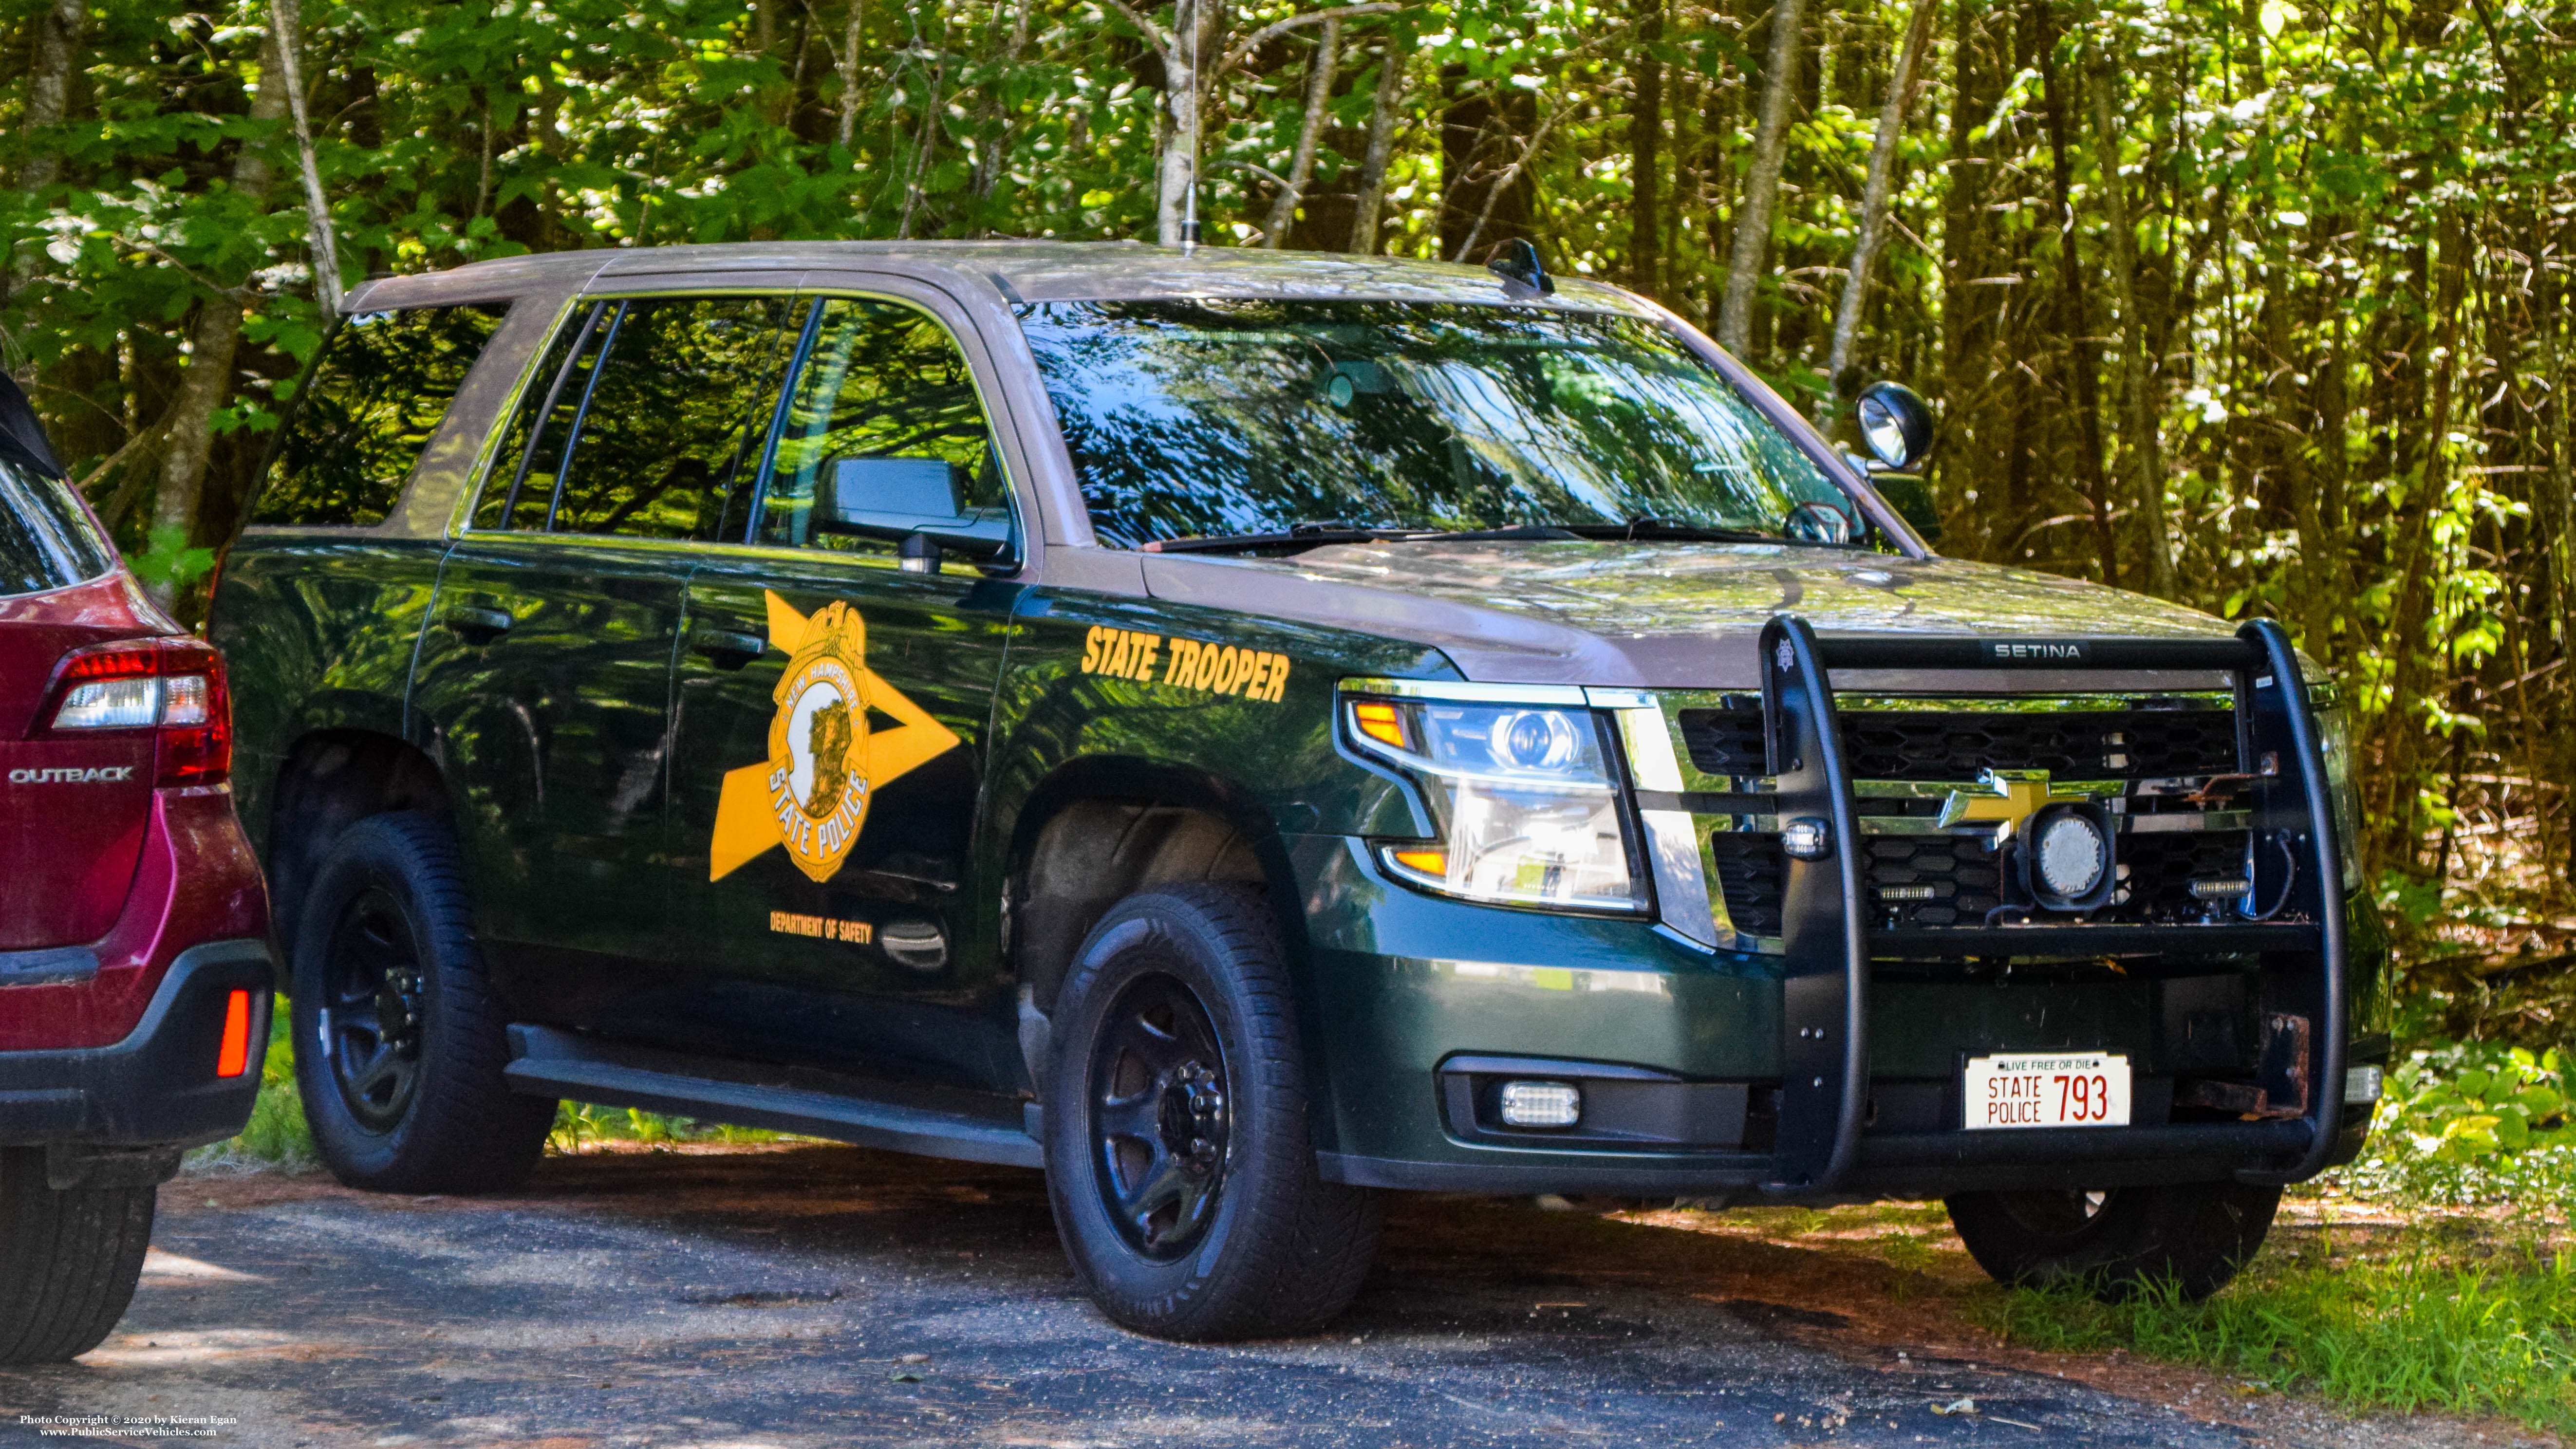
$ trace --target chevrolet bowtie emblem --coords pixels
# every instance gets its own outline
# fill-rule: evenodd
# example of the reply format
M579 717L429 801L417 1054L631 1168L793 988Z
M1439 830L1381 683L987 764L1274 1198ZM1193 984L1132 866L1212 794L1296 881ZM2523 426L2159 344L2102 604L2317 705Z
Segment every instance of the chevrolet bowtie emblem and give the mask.
M2053 785L2047 770L1988 770L1982 772L1978 789L1953 789L1946 797L1937 824L1943 828L1966 824L1995 823L1999 825L1997 843L2012 837L2024 822L2046 805L2060 801L2081 801L2093 799L2090 791Z

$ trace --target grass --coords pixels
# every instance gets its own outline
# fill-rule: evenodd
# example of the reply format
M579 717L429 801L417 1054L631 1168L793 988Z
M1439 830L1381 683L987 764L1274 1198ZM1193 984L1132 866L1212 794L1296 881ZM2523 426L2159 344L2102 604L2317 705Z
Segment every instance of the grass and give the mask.
M1964 1317L2013 1343L2038 1350L2098 1353L2121 1347L2142 1356L2217 1369L2263 1387L2302 1391L2347 1408L2505 1415L2535 1429L2563 1433L2576 1428L2576 1252L2533 1236L2500 1246L2481 1234L2450 1232L2437 1224L2407 1226L2341 1255L2266 1253L2235 1283L2204 1303L2185 1302L2169 1286L2149 1289L2122 1303L2105 1303L2076 1287L1970 1295L1960 1306Z
M251 1116L240 1135L190 1153L187 1164L190 1169L212 1171L275 1168L292 1172L313 1170L319 1162L296 1083L288 1004L282 996L275 1000L260 1089ZM699 1142L754 1143L795 1140L783 1134L631 1109L563 1101L548 1140L548 1152L566 1154L595 1149L603 1143L630 1142L652 1145Z

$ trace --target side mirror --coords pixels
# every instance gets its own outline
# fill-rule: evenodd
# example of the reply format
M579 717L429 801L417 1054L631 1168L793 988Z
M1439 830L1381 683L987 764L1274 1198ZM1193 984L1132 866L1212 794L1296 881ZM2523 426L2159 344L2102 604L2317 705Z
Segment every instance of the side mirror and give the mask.
M1884 381L1871 386L1859 397L1855 415L1864 443L1879 464L1890 471L1907 472L1927 454L1933 441L1934 423L1930 407L1920 395L1902 384Z
M987 564L999 561L1012 551L1012 523L1008 508L967 508L962 500L968 476L965 469L941 459L922 457L845 457L831 460L817 481L812 524L817 531L875 538L901 543L916 536L935 546Z
M1813 501L1797 503L1789 512L1782 530L1787 537L1798 542L1841 545L1851 543L1859 532L1851 514L1832 504Z

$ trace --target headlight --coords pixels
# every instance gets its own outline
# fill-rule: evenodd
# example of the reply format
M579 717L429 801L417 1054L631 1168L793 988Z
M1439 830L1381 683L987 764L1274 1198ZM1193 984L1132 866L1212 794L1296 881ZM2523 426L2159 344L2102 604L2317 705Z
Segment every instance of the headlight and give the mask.
M1413 884L1469 899L1532 906L1640 913L1648 903L1603 721L1589 709L1346 696L1343 704L1349 737L1357 748L1405 771L1423 787L1442 835L1436 843L1382 845L1380 856L1391 873Z
M2336 827L2345 890L2357 890L2361 884L2359 808L2352 776L2352 731L2349 715L2338 703L2324 703L2314 713Z

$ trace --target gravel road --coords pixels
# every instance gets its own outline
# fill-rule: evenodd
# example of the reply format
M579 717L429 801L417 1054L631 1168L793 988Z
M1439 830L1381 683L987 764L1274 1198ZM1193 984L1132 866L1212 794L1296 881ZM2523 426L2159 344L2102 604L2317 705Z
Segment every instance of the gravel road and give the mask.
M565 1449L811 1449L887 1445L1099 1446L1942 1445L2397 1445L2497 1443L2496 1427L2427 1420L2356 1422L2275 1398L2247 1402L2222 1381L2107 1360L2039 1359L1964 1338L1953 1313L1881 1265L1794 1244L1479 1199L1401 1199L1377 1274L1349 1316L1322 1337L1207 1348L1150 1341L1116 1330L1076 1292L1055 1240L1038 1175L817 1146L594 1153L548 1160L526 1191L502 1200L363 1196L318 1177L189 1175L165 1188L155 1254L133 1308L108 1345L73 1366L0 1375L0 1442L55 1443L30 1418L86 1415L223 1419L211 1439L131 1435L110 1442L241 1446L462 1445Z

